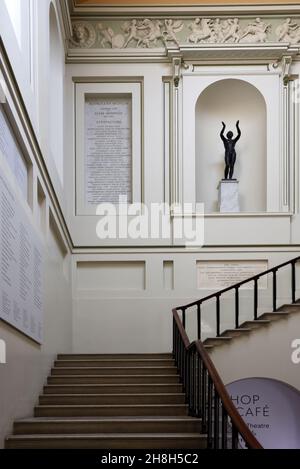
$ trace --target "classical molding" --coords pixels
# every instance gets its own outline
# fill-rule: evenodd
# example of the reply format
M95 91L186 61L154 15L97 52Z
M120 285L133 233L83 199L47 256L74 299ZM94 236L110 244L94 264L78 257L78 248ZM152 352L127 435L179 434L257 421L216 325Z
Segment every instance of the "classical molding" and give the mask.
M300 7L299 3L290 4L286 4L284 0L280 3L274 4L222 4L224 5L216 4L188 5L182 0L182 5L162 5L152 6L148 5L142 6L122 6L122 0L119 5L109 5L109 1L106 5L92 5L84 4L78 5L76 0L61 0L67 3L71 14L74 17L110 16L108 17L123 16L132 17L138 15L150 16L149 15L157 16L159 15L174 16L218 15L271 15L279 14L284 15L291 15L300 13Z
M72 22L69 8L69 4L68 2L64 0L60 1L56 0L55 3L56 8L59 20L62 33L64 37L64 41L65 51L67 53L69 47L69 43L72 37L73 31Z

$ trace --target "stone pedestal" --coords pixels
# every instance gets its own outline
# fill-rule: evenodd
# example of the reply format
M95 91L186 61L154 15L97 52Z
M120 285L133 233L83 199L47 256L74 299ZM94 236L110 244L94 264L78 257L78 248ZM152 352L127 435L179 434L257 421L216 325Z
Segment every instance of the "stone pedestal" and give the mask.
M240 212L239 199L239 195L238 186L239 182L235 179L229 180L224 179L220 181L218 188L219 192L219 208L220 212L233 213Z

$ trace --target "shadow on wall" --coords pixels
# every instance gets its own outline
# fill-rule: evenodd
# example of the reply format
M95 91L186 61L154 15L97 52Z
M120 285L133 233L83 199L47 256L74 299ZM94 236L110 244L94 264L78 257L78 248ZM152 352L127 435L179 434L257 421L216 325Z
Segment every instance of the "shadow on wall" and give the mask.
M234 177L239 180L239 187L241 211L246 212L266 212L267 158L267 115L265 99L259 90L251 84L243 80L237 79L222 79L210 85L202 92L197 101L195 110L196 136L196 196L197 202L205 202L205 213L218 212L218 194L217 187L219 182L224 176L224 147L219 135L222 127L221 120L227 125L225 134L231 129L236 136L236 121L240 120L242 136L236 147L237 155Z
M276 380L265 378L248 378L239 380L227 385L227 389L232 399L238 410L258 440L265 449L300 449L300 392L286 383Z

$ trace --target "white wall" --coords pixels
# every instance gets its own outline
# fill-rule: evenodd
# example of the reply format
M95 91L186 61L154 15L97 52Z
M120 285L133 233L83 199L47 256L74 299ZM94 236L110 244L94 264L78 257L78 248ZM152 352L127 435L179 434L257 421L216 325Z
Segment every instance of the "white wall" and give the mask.
M32 229L37 231L42 241L44 254L43 295L44 339L42 347L0 320L0 339L6 341L7 363L0 365L0 447L2 447L6 435L11 432L13 419L32 416L33 410L56 354L63 352L71 352L72 338L72 296L70 266L70 243L64 223L61 210L65 206L62 186L51 151L49 137L49 94L55 94L56 90L51 87L49 64L49 0L31 0L31 6L34 12L31 17L31 30L28 23L29 11L27 7L26 15L20 15L22 41L18 40L18 24L12 23L4 2L0 2L0 25L1 37L12 67L12 73L4 55L0 54L1 84L6 92L6 108L9 112L12 125L18 135L22 149L28 163L28 177L29 193L26 207ZM13 181L13 175L8 167L1 165L1 169L9 179ZM14 195L24 204L15 182ZM60 57L64 55L62 37L60 43L55 45L60 49ZM28 55L31 50L32 69ZM57 120L62 124L62 114ZM19 95L15 80L20 90ZM26 2L21 0L22 7ZM56 204L58 199L61 205Z
M224 79L216 82L203 91L196 104L196 201L205 203L205 213L219 212L218 199L218 192L217 188L220 181L224 176L224 145L219 135L222 127L221 120L226 123L225 137L229 130L233 131L235 139L237 134L236 121L240 120L242 136L236 146L237 158L235 167L234 176L239 182L240 211L251 212L266 212L267 185L266 110L266 104L262 95L254 86L244 81L235 79Z
M224 345L219 348L216 347L211 353L211 357L226 385L240 379L249 378L257 378L262 377L276 379L284 382L300 390L300 365L292 362L291 355L294 350L291 346L294 339L300 339L299 328L299 313L294 313L287 318L272 323L272 325L257 330L246 336L234 339L231 344Z
M228 252L225 248L216 252L212 249L204 249L200 251L189 251L183 249L139 250L132 252L124 250L97 253L93 252L73 255L73 352L78 353L115 353L172 352L172 308L183 305L210 294L214 291L197 282L197 262L213 260L223 262L248 261L253 259L266 261L266 268L270 268L287 260L297 256L297 252L292 250L280 251L275 249L261 250L235 248ZM215 302L211 301L202 307L202 320L203 338L216 336L216 325ZM234 327L234 292L221 298L221 322L222 330ZM253 289L249 288L240 291L240 322L253 318ZM278 274L278 305L291 302L290 291L290 268ZM272 280L270 276L265 286L259 292L259 313L272 311ZM187 312L187 331L191 341L197 338L196 307ZM300 264L297 270L297 295L300 296Z
M63 87L63 76L59 79L50 65L50 6L56 17L57 23L57 32L54 45L56 50L56 73L64 73L64 36L61 28L55 0L30 0L0 1L0 26L1 36L30 119L40 146L59 201L64 210L65 203L63 172L62 149L63 104L60 99L60 106L53 111L54 126L59 125L56 132L50 137L50 129L51 115L49 111L49 106L53 96L56 103L59 92L57 86ZM21 15L18 17L18 9L21 5ZM55 134L55 143L50 144L53 138ZM10 4L8 9L6 4Z

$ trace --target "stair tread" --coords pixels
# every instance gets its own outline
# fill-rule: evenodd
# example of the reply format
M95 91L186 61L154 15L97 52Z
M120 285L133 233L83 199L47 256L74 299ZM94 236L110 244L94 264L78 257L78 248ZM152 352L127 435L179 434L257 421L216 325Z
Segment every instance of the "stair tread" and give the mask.
M86 397L92 396L90 397L109 397L113 396L115 398L122 397L125 395L123 394L106 394L88 393L82 394L84 393L64 394L56 394L54 393L50 395L48 394L43 394L39 396L42 397L46 397L48 398L49 396L54 397L77 397L81 396ZM167 396L171 397L176 396L182 396L186 395L182 392L180 393L138 393L126 394L126 397L130 396L133 397L137 397L144 396L142 397L163 396Z
M119 357L123 357L123 359L127 359L124 357L128 357L133 359L137 357L137 358L142 357L139 359L148 358L165 359L173 358L173 353L154 353L148 352L150 353L125 353L99 354L95 353L95 354L91 353L91 354L87 353L82 354L78 353L70 354L57 354L58 359L76 359L76 357L81 357L78 359L89 359L89 357L93 358L102 359L116 359ZM66 358L70 356L72 358Z
M201 421L201 419L187 415L183 415L181 416L113 416L80 417L79 416L75 417L36 417L21 419L16 420L15 423L30 423L53 422L101 422L105 421L112 422L140 422L138 421L146 422L159 421L168 422L179 421L177 422L188 421Z
M187 404L179 404L173 403L175 404L118 404L99 404L95 405L91 404L64 404L50 405L52 404L46 405L38 405L34 407L39 408L64 408L100 408L113 408L113 409L126 407L127 408L143 408L156 407L165 408L178 406L181 407L187 407Z
M110 434L106 433L78 434L33 434L11 435L6 439L33 439L31 438L40 439L66 439L70 438L75 439L113 439L117 438L130 439L142 439L146 438L157 439L161 440L162 438L166 438L170 439L175 438L206 438L206 435L198 433L189 433L179 432L177 433L114 433Z
M130 378L145 378L145 376L148 378L153 376L153 379L158 378L170 378L170 375L114 375L113 376L107 375L55 375L55 378L70 378L68 377L77 378L82 378L82 376L85 378L108 378L106 379L113 378L123 377ZM122 384L118 384L118 386L135 386L135 384L131 384L121 383ZM103 383L105 384L95 384L95 386L111 386L111 384L107 384ZM162 387L166 383L153 383L157 386L161 385ZM139 386L147 386L147 384L140 383ZM82 384L79 386L90 386L89 384L85 385L86 384ZM171 383L169 384L173 384L175 383ZM53 376L50 377L53 378ZM50 383L49 386L51 386ZM68 385L71 386L73 385Z
M53 366L52 369L60 369L58 370L70 369L74 370L78 369L82 370L82 369L86 370L93 369L97 369L101 370L103 369L107 370L108 369L121 370L125 370L140 369L138 370L145 369L172 369L176 368L175 365L173 366L160 366L162 367L156 366L150 366L136 367L138 366L132 367L95 367L97 366L79 367L81 366L71 367Z
M71 360L67 359L60 359L55 361L64 362L68 362L72 363L77 362L90 362L88 361L104 363L107 362L121 362L127 363L131 361L136 362L140 362L141 364L149 361L158 362L163 361L170 362L174 363L174 359L156 359L152 358L146 359L90 359L86 358L88 359L75 359Z
M110 383L93 384L92 386L152 386L152 385L159 386L178 386L178 383L155 383L126 383L108 384ZM66 378L83 378L81 377L88 378L105 378L109 379L118 377L121 375L114 375L113 377L108 375L55 375L50 378L57 378L61 379ZM156 378L170 378L170 375L146 375L147 378L151 377ZM75 386L77 385L71 384L49 384L46 386ZM145 375L129 375L125 378L145 378ZM92 384L86 384L78 384L78 386L90 386Z

